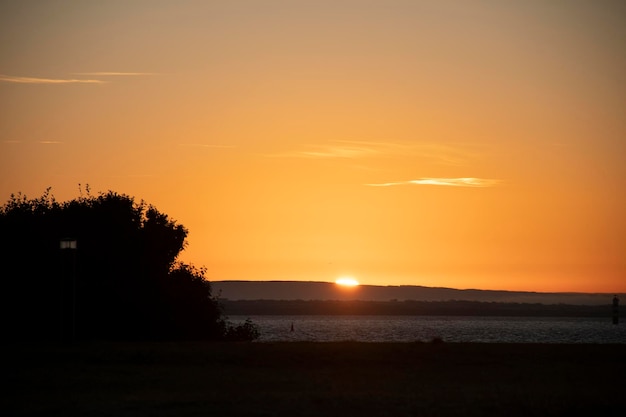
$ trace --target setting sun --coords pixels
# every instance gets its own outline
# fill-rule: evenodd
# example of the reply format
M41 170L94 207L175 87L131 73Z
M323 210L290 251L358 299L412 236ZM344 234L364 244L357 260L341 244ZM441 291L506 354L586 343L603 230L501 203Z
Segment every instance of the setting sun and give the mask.
M342 286L347 286L351 287L358 286L359 282L355 279L351 277L341 277L336 280L335 283Z

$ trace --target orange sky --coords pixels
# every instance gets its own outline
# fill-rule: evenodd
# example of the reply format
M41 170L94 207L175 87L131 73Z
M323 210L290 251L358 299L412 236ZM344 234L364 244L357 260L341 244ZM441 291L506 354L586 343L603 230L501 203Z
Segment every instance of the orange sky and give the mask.
M332 280L348 274L367 284L390 285L404 284L466 288L554 291L626 292L626 7L622 1L344 1L340 0L282 1L84 1L0 1L0 199L19 191L36 198L50 185L59 201L78 196L78 183L89 184L94 192L112 190L146 200L190 229L189 244L181 259L207 268L210 280Z

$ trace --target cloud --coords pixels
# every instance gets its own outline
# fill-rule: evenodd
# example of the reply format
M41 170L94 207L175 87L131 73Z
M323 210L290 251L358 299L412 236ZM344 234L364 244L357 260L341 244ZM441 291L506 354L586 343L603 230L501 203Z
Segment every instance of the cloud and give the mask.
M336 158L359 158L373 156L379 153L377 150L371 148L354 146L331 146L327 147L323 147L306 151L300 151L296 153L300 157L321 159Z
M39 144L48 145L62 144L65 143L61 141L49 140L42 140L34 142ZM24 143L23 141L19 140L5 140L1 143L10 144L19 144Z
M381 150L372 143L368 142L335 141L331 144L323 145L303 145L306 149L281 153L268 155L265 156L272 157L298 158L319 159L333 159L337 158L350 159L369 157L375 156L381 154Z
M452 145L433 143L421 143L413 146L411 152L415 155L435 161L442 165L457 166L462 166L467 164L470 160L474 159L481 154L475 150L470 150L470 147L475 149L478 145Z
M75 75L98 76L143 76L156 75L156 73L142 72L81 72L77 73L72 73Z
M265 156L278 157L320 159L342 158L347 159L379 157L400 157L423 158L438 162L443 165L464 166L469 160L479 156L477 152L469 150L467 145L447 145L424 142L389 142L337 140L329 144L317 145L305 145L305 149L269 155Z
M88 84L100 84L105 83L105 81L94 79L52 79L48 78L26 77L3 75L0 74L0 81L5 82L13 83L30 84L71 84L75 83Z
M231 149L237 147L233 145L213 144L192 143L182 143L177 145L180 145L178 146L193 147L213 148L218 149Z
M102 84L108 82L98 79L56 78L50 78L28 77L4 75L0 74L0 82L4 82L26 84ZM93 77L130 76L143 76L156 75L156 73L140 72L82 72L78 73L72 73L72 75L88 76Z
M383 187L405 185L426 185L445 186L460 187L483 188L496 186L503 181L496 179L487 179L468 177L464 178L421 178L414 180L403 181L397 182L379 183L363 184L367 186L378 187Z
M401 156L414 158L417 157L435 161L443 165L459 166L464 165L470 160L480 155L479 152L469 149L479 147L477 144L445 144L425 141L405 142L373 142L343 141L346 143L354 143L372 147L377 150L379 154L386 156Z

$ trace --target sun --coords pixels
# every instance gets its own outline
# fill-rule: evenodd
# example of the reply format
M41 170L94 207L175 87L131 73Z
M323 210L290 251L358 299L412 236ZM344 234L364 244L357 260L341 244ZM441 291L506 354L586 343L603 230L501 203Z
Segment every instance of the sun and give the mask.
M342 286L353 287L358 286L359 282L355 279L352 277L340 277L334 282L337 284Z

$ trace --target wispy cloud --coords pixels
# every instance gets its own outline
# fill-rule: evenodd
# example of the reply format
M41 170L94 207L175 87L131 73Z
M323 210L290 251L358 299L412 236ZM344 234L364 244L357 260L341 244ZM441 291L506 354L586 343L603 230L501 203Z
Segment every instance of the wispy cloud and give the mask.
M375 149L362 146L358 146L339 145L335 146L329 146L313 148L308 150L303 150L295 153L296 156L308 158L317 158L321 159L336 158L359 158L373 156L379 153L379 151Z
M430 185L441 186L464 187L482 188L491 187L498 185L502 182L502 180L494 179L487 179L468 177L463 178L421 178L414 180L396 182L363 184L367 186L378 187L384 187L406 185Z
M469 150L467 146L458 146L424 142L418 142L364 141L337 140L327 144L304 145L302 149L277 154L265 155L271 157L305 158L314 159L322 159L341 158L348 159L382 157L418 157L436 161L441 164L458 166L466 164L468 160L477 156L477 152Z
M157 75L156 73L144 72L77 72L72 74L74 75L97 76L142 76Z
M237 147L233 145L215 144L191 143L182 143L177 145L180 145L178 146L191 147L211 148L222 149L231 149Z
M41 78L33 77L27 77L4 75L0 75L0 81L4 82L26 84L73 84L77 83L82 84L100 84L105 83L105 81L94 79L72 79L74 78L64 79Z
M101 79L85 78L87 79L77 78L50 78L30 77L6 75L0 74L0 82L27 84L102 84L108 82ZM156 73L144 72L114 72L102 71L100 72L79 72L70 74L76 76L99 77L138 76L144 76L157 75Z
M379 146L371 142L345 141L335 141L328 144L314 144L304 145L301 150L297 150L274 154L265 155L271 157L297 158L320 159L330 159L339 158L350 159L370 157L380 155L382 151Z
M476 149L480 146L475 145L459 144L420 143L418 143L412 147L411 152L415 155L435 161L442 165L457 166L462 166L468 164L470 160L473 160L481 154Z
M24 142L20 140L5 140L1 143L10 144L33 143L34 143L46 145L51 145L62 144L65 143L61 141L49 140L44 140Z
M435 161L443 165L447 165L458 166L466 164L469 160L478 157L479 153L475 151L476 145L460 144L445 144L434 142L423 141L407 142L355 142L345 141L345 143L359 143L377 150L379 154L387 156L402 156L414 158L417 157Z
M147 178L155 178L160 176L158 175L157 175L149 173L130 173L128 174L114 174L104 175L105 178L114 179L139 179L139 180Z

